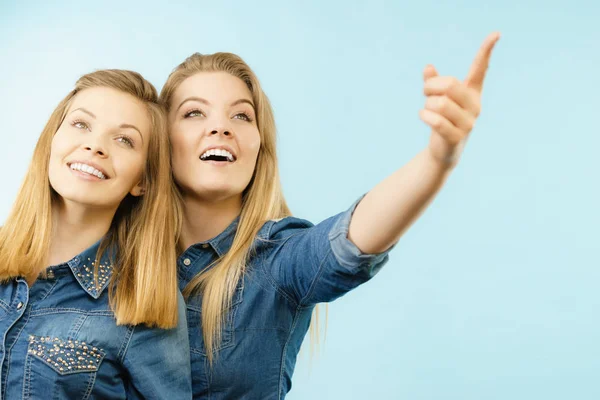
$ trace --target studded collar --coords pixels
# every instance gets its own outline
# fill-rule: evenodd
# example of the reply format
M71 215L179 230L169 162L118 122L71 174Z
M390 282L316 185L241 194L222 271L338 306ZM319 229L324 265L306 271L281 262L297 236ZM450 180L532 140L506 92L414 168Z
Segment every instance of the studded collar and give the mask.
M96 260L96 257L101 241L99 241L89 248L66 263L69 267L81 287L91 296L97 300L108 285L113 272L112 260L114 259L114 252L109 248L105 250L100 261ZM97 281L94 276L94 270L97 265ZM49 268L47 272L50 275L52 268Z

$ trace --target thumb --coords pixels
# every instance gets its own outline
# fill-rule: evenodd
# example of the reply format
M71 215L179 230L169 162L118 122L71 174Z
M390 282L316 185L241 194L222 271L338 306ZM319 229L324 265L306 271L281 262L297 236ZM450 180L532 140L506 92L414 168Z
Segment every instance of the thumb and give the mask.
M423 72L423 77L424 81L426 81L431 78L435 77L439 75L437 71L433 65L430 64L426 66Z

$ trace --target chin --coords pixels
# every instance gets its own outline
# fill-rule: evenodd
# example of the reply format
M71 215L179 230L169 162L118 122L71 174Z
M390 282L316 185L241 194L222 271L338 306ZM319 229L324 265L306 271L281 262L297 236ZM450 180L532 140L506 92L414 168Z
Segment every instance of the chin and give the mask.
M55 191L62 200L71 204L76 204L83 207L96 208L116 208L119 204L112 199L106 198L106 193L94 193L70 190L58 190L54 189Z
M231 185L223 184L223 182L219 182L218 184L196 184L192 187L186 188L185 193L186 194L199 198L206 201L223 201L232 198L241 197L244 188L237 188Z

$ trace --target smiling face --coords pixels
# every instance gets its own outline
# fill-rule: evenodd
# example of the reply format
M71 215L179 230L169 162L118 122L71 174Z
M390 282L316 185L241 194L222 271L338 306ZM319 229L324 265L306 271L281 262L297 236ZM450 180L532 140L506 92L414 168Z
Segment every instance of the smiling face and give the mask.
M116 209L128 193L138 197L143 191L141 182L146 166L150 128L150 119L144 104L132 96L114 89L102 87L96 87L83 90L74 96L63 121L52 140L49 165L49 178L51 186L63 200L91 207L111 208Z
M221 201L227 199L241 199L242 194L252 179L260 147L261 140L256 121L256 112L251 93L242 80L224 72L200 72L184 80L175 91L170 106L169 125L173 151L173 167L175 179L185 196L195 197L207 201Z

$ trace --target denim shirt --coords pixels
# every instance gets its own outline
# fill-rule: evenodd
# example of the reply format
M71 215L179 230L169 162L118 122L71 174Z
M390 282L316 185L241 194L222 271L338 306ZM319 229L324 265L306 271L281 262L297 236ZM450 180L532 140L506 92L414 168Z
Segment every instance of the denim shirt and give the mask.
M182 297L180 299L178 327L166 330L139 325L118 325L109 304L107 287L113 271L108 251L104 253L99 266L98 285L94 282L93 267L99 242L68 262L47 269L45 278L40 277L30 288L24 279L18 278L0 284L0 356L1 366L0 399L187 399L191 398L191 381L185 308Z
M190 339L193 391L194 399L283 399L291 388L291 380L300 347L309 327L312 311L317 303L332 301L373 277L388 260L387 252L376 255L365 255L347 238L349 224L355 205L347 211L330 218L315 226L308 221L290 217L277 221L269 221L260 230L255 240L245 276L238 285L226 319L221 343L212 367L208 365L201 328L202 297L198 295L187 299L187 311ZM192 245L178 259L180 289L184 288L195 275L207 269L211 263L230 249L238 224L237 220L218 236L206 242Z

